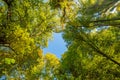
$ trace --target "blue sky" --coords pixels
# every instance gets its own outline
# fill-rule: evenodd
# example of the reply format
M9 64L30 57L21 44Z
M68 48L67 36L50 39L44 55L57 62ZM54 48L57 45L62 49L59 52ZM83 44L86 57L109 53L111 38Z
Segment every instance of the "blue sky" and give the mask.
M61 57L61 53L62 54L67 50L66 45L66 44L63 39L62 37L62 33L53 33L53 37L54 39L50 41L49 40L49 44L48 47L43 49L44 53L45 53L49 52L55 54L59 59Z

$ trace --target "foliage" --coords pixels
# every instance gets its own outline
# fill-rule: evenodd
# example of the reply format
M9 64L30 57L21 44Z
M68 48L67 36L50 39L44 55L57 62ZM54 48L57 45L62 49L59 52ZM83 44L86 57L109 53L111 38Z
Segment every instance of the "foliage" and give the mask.
M0 76L5 75L7 79L24 80L35 80L39 79L48 80L55 80L53 79L62 80L116 80L120 79L119 75L120 73L120 49L119 51L120 39L120 1L118 0L78 0L75 2L77 0L47 0L49 1L43 0L0 0ZM52 32L60 32L63 31L63 37L66 42L68 50L63 54L61 59L58 59L53 53L48 53L44 54L42 49L48 46L48 42L52 37Z
M116 1L118 0L112 0L107 2L103 0L99 1L95 0L89 0L87 1L83 0L79 0L80 9L78 11L78 15L77 13L76 18L67 23L66 28L64 31L63 36L63 37L67 43L68 51L67 51L63 54L61 63L60 70L59 71L61 75L60 79L71 80L75 79L76 80L81 80L85 79L89 80L90 79L94 80L98 79L97 80L103 79L101 80L107 79L105 80L114 79L119 79L120 77L117 75L120 74L119 67L120 66L119 55L120 51L118 50L120 41L119 38L120 33L119 28L119 17L118 15L119 11L115 10L117 11L111 12L117 7L118 7L119 2ZM116 7L115 5L116 2Z
M27 76L26 79L37 79L38 78L47 80L45 79L54 79L55 77L55 73L56 75L59 64L59 60L58 59L55 55L50 53L46 53L45 55L42 54L40 58L37 59L38 63L30 68L32 69L26 74L30 74L28 75L30 76L26 75Z
M39 48L43 48L48 46L48 40L53 38L51 38L53 31L52 31L56 26L56 11L51 11L50 6L49 7L48 3L45 3L41 0L42 1L36 0L37 1L31 0L26 0L22 1L12 0L14 1L8 0L0 0L0 39L0 57L2 57L0 60L0 71L1 71L0 75L3 75L2 71L6 71L5 75L10 75L11 71L13 71L13 74L16 69L18 72L25 69L29 69L31 66L31 64L36 64L37 62L38 55L37 53L39 49ZM30 59L32 60L29 60Z
M118 29L118 33L116 28L112 28L112 27L102 30L98 31L92 31L86 34L86 37L83 33L76 31L79 29L73 30L70 25L70 28L69 26L68 30L72 32L69 34L67 31L67 28L64 34L64 39L66 39L66 41L70 41L68 43L68 51L63 54L62 59L60 71L62 71L62 75L68 74L63 78L69 80L70 77L71 80L71 77L77 79L87 79L98 80L103 79L101 80L108 79L119 79L120 77L117 75L120 74L119 68L120 68L118 64L114 63L114 62L109 60L108 57L102 56L104 55L99 54L100 52L98 51L102 51L102 53L106 53L105 54L119 63L120 62L119 57L119 55L120 51L118 50L119 46L119 40L117 35L119 34L119 30ZM69 77L67 76L71 75L73 76ZM95 47L97 48L93 48L92 45ZM113 31L115 31L114 35L113 32ZM73 35L70 35L71 33ZM72 36L75 35L77 36ZM112 77L107 77L110 76ZM115 46L117 47L114 47ZM61 72L60 73L61 75Z

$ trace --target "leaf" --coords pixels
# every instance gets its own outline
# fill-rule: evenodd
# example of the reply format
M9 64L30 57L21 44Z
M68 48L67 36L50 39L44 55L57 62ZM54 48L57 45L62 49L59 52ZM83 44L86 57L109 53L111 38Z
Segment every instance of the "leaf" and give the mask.
M15 63L15 59L11 59L11 63L14 64Z
M120 3L118 3L116 9L118 11L120 11Z
M41 48L39 51L38 49L38 54L41 59L43 55L43 52Z

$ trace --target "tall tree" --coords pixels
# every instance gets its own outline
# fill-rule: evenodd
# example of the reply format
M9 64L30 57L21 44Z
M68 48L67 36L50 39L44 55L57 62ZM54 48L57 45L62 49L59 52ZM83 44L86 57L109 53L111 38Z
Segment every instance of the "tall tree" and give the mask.
M113 7L114 9L119 7L119 1L110 1L107 3L104 3L105 2L103 1L98 1L94 0L94 5L92 1L88 0L89 1L79 0L81 1L80 4L80 10L78 12L78 16L77 14L76 19L73 19L73 21L68 22L68 27L71 26L68 31L69 32L70 32L70 29L74 29L72 30L71 31L72 31L77 34L82 34L81 37L82 39L90 45L91 45L91 47L95 49L100 54L114 62L116 64L120 65L120 63L116 61L115 61L109 57L103 52L101 50L97 50L100 48L95 45L91 43L93 43L93 41L89 42L88 43L89 39L88 33L91 33L89 32L96 29L97 31L100 28L101 29L106 26L106 28L110 26L111 27L117 27L119 29L119 18L118 14L120 12L116 10L116 11L107 10L106 12L103 12L99 14L99 11L104 11L104 9L107 9L105 8L109 6L106 6L107 5L111 3L111 6L109 8ZM97 10L92 10L95 8L89 8L95 5L102 6L104 5L105 6L104 8L102 8L100 6L100 10L96 9ZM119 35L119 30L118 31L118 37ZM103 3L105 4L100 4L98 3ZM114 4L112 3L110 2L114 2ZM72 40L71 38L70 42ZM80 37L75 37L78 38ZM92 11L89 11L90 10Z
M32 66L30 65L32 64L36 64L38 56L37 52L38 52L39 49L48 46L48 40L52 38L51 37L53 32L53 30L56 26L57 20L56 15L56 11L52 11L48 3L41 0L23 0L25 1L17 0L0 0L0 58L0 75L7 74L5 75L10 75L9 72L10 74L13 70L13 74L16 69L18 72L23 70L23 71Z
M67 76L63 76L63 78L69 80L69 79L73 80L72 79L78 80L76 79L90 79L94 80L98 79L119 79L118 73L119 75L120 73L119 69L120 67L119 55L120 51L118 50L119 46L119 41L120 41L119 37L120 35L119 24L119 9L118 11L119 5L119 1L117 0L106 1L102 0L79 0L79 8L78 13L75 18L70 20L67 24L63 34L63 37L67 43L68 51L64 53L61 64L60 73L62 78L62 76L62 75L66 75ZM107 77L108 75L113 77Z

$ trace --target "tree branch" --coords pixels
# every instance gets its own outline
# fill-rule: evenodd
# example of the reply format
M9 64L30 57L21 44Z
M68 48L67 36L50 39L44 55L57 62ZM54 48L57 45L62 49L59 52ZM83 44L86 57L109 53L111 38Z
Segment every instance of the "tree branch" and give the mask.
M96 20L90 21L90 23L97 22L106 22L113 21L120 20L120 18L114 18L112 19L108 19L100 20Z
M7 47L15 53L18 53L9 45L11 44L0 44L0 46Z
M111 61L119 66L120 66L120 63L113 59L103 52L91 41L87 35L83 33L83 35L89 40L86 40L82 35L79 37L82 37L83 41L87 43L85 44L87 44L99 54ZM78 39L79 39L79 38L78 37Z

